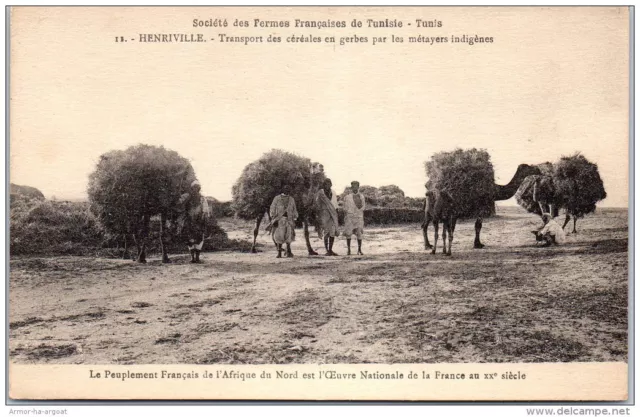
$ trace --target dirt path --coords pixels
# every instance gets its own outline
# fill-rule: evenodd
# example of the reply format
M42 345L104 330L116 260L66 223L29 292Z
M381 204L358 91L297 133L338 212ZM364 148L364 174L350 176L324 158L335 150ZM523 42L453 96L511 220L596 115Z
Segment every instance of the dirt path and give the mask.
M451 258L422 251L422 234L417 225L367 229L364 257L306 257L302 239L294 244L295 259L274 259L275 253L263 237L263 253L207 252L201 265L188 264L186 255L173 256L174 264L162 265L157 258L145 266L122 260L71 257L11 259L10 302L10 356L15 363L258 363L536 362L627 360L627 300L628 260L626 211L603 210L577 224L581 233L570 236L567 246L550 249L533 248L530 232L540 221L530 215L509 211L485 222L483 237L487 250L472 250L473 223L465 222L458 225ZM245 239L250 233L250 225L226 224L230 237ZM344 240L336 244L336 252L345 253Z

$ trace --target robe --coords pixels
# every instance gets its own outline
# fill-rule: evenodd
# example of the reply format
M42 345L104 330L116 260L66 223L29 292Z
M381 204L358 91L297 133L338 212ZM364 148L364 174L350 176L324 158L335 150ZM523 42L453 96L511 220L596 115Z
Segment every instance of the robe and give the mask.
M543 236L548 233L551 236L555 237L555 242L560 245L566 242L566 236L562 228L558 223L553 220L549 220L545 226L541 229L539 233Z
M364 224L365 197L360 193L356 194L350 193L344 198L345 224L344 235L349 239L354 232L358 239L362 239ZM355 199L359 197L359 204L356 203Z
M333 237L338 236L338 216L336 208L337 204L337 200L335 197L335 193L332 192L332 199L328 198L323 189L320 189L316 194L315 199L315 203L318 220L318 236L321 238L326 236Z
M275 197L270 208L271 226L278 225L272 232L274 240L277 244L290 243L295 240L295 221L298 217L298 214L295 202L293 197L282 194Z

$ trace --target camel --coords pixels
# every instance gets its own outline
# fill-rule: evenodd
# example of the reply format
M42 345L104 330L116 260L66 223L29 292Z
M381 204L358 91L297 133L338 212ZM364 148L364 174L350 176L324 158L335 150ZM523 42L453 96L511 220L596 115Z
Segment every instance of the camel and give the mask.
M151 226L151 217L159 216L159 239L162 257L162 263L171 263L166 249L167 241L166 242L167 233L172 233L177 236L187 244L190 251L192 263L200 262L199 255L205 240L206 221L211 215L207 202L200 194L200 183L194 180L188 192L183 193L177 207L166 207L159 213L140 213L129 220L126 228L127 232L124 236L124 260L129 257L127 246L127 234L132 235L137 251L136 257L132 260L142 263L146 263L146 248Z
M291 194L296 202L299 218L302 221L306 245L309 256L316 256L319 254L311 247L310 240L309 225L316 225L315 206L315 195L321 187L325 177L323 165L315 162L310 164L309 168L310 172L310 181L307 187L306 183L303 192L300 187L292 187L293 190ZM256 242L261 222L266 214L270 223L271 219L269 214L269 210L271 202L275 196L273 196L268 200L268 204L261 210L261 214L257 217L253 233L254 237L251 252L257 253L256 246ZM299 172L293 180L296 183L304 183L304 177Z
M562 205L562 201L559 197L553 182L553 178L549 175L529 175L522 183L515 194L516 202L528 211L541 216L546 213L550 214L554 217L558 217L559 209Z
M491 197L493 202L498 201L507 200L514 196L524 179L531 175L537 175L541 173L540 167L525 164L520 164L516 172L510 182L505 185L494 184L493 194ZM427 231L428 224L434 220L429 211L429 204L425 202L425 219L422 225L424 240L424 246L425 250L432 247L428 240ZM483 217L476 217L475 230L474 249L481 249L485 247L480 240L480 234L482 227ZM455 200L453 206L455 212ZM429 190L429 192L438 190Z
M426 193L425 208L425 212L429 221L433 222L434 228L434 244L432 248L432 254L436 253L439 223L442 222L443 226L443 254L451 257L451 249L457 218L455 214L455 208L453 199L450 194L446 191L433 190ZM425 241L427 239L426 230L426 225L423 230L424 230ZM447 250L447 236L448 234L449 246Z
M592 206L581 208L570 206L562 197L557 190L554 184L552 175L531 175L524 180L515 195L517 203L530 212L538 215L542 217L545 213L551 214L554 218L559 216L560 208L564 208L565 216L565 220L562 229L566 228L572 217L574 221L572 233L577 233L576 226L577 218L581 217L594 209Z

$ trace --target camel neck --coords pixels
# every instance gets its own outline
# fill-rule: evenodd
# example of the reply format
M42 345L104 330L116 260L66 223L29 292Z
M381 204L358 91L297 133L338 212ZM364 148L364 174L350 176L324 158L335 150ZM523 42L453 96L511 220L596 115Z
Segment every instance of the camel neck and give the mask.
M523 174L518 170L514 176L508 184L504 185L495 185L495 201L507 200L514 196L517 190L521 184L524 179Z

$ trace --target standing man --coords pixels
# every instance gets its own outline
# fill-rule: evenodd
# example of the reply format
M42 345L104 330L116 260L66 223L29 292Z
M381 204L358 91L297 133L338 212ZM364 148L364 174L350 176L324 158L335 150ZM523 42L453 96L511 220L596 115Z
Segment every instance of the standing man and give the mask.
M344 234L347 239L347 243L348 251L347 255L351 255L351 236L355 233L357 238L358 246L358 255L363 255L361 249L364 224L364 218L365 198L359 191L359 181L351 181L351 189L352 193L347 195L344 200L345 220L345 227Z
M286 257L293 257L291 249L291 244L295 239L295 221L298 215L294 199L290 194L292 188L288 185L284 185L282 193L274 198L270 208L271 223L269 224L268 229L275 228L272 232L274 241L278 249L277 259L282 257L282 244L286 244Z
M335 197L335 193L331 190L332 184L331 180L327 178L323 183L322 188L317 191L315 198L315 202L320 230L324 241L326 252L327 250L326 256L338 256L332 250L335 238L338 234L337 198Z

